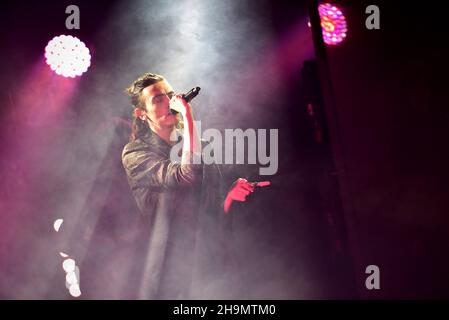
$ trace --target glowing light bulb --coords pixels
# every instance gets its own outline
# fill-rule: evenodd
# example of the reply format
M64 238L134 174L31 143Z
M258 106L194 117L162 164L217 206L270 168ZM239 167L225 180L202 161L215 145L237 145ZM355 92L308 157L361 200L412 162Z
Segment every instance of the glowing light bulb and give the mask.
M82 41L75 37L71 36L61 35L62 36L55 37L48 43L45 49L45 54L46 62L56 74L66 77L76 77L87 71L91 63L91 58L89 50Z
M58 232L63 222L63 219L59 219L55 220L55 221L53 226L56 232Z
M77 276L75 272L76 271L73 271L66 274L66 282L70 285L77 284L78 282Z
M69 291L70 295L74 297L78 297L82 295L81 294L80 288L78 284L74 284L70 286Z
M65 259L62 265L65 272L70 273L68 272L73 272L75 269L75 260L71 259Z
M337 7L328 3L318 5L318 9L319 13L321 22L322 32L324 42L328 45L335 45L341 43L347 35L347 27L346 20L343 14L342 10Z

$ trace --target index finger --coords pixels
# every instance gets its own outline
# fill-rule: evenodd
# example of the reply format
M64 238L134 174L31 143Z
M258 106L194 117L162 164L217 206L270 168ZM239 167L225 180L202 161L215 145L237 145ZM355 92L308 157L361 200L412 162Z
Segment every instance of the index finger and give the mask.
M269 181L263 181L259 182L255 182L255 186L259 187L263 187L271 185L271 182Z

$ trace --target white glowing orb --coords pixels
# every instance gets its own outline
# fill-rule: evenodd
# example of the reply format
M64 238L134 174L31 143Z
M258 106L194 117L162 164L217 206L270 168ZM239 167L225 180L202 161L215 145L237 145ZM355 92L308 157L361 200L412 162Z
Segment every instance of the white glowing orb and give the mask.
M58 232L63 222L63 219L59 219L55 220L55 221L53 226L56 232Z
M70 295L74 297L78 297L82 295L81 294L80 288L78 284L74 284L70 286L69 291Z
M47 64L59 75L66 77L73 77L79 76L88 69L91 63L91 58L89 50L82 41L75 37L71 36L61 35L62 36L55 37L48 43L45 49L45 55Z
M75 260L71 259L66 259L63 263L62 265L65 272L71 272L75 271Z
M75 271L73 271L66 274L66 281L69 285L78 284L78 279L76 274Z

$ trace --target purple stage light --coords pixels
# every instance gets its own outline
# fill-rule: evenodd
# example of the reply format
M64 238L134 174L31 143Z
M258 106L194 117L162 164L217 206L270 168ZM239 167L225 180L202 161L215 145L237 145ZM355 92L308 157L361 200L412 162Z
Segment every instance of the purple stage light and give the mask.
M345 17L341 9L335 6L328 3L324 3L319 5L318 9L320 17L323 37L324 41L327 45L335 45L341 43L345 38L347 34L347 26Z
M74 78L80 75L88 69L91 63L91 58L89 50L82 41L75 37L71 36L61 35L62 36L55 37L49 42L45 49L46 62L50 67L53 70L59 75L66 77L70 77Z

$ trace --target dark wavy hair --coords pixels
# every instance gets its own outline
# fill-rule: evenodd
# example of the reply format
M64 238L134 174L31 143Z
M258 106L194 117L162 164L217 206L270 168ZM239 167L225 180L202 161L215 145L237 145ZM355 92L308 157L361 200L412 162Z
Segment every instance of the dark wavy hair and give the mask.
M133 119L132 126L132 133L130 139L132 141L141 137L150 132L151 130L146 122L135 116L134 109L137 108L145 110L145 106L142 100L142 93L143 89L158 82L166 80L163 76L157 74L151 73L145 73L133 82L130 86L125 89L125 92L130 96L133 109L132 115Z

